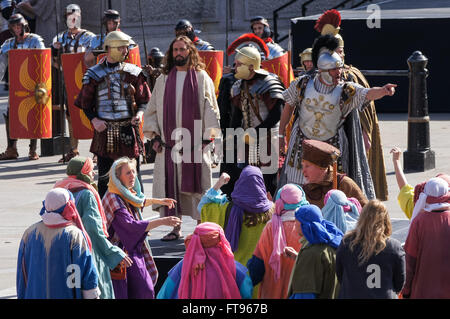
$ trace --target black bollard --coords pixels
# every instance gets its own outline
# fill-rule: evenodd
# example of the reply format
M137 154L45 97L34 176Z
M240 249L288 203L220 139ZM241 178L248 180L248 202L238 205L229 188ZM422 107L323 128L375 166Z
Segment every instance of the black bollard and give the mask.
M426 79L428 75L428 71L426 67L428 60L420 51L415 51L407 60L410 72L409 75L409 83L408 128L408 147L404 154L404 170L408 172L422 172L435 168L435 153L430 148L430 135L427 94Z

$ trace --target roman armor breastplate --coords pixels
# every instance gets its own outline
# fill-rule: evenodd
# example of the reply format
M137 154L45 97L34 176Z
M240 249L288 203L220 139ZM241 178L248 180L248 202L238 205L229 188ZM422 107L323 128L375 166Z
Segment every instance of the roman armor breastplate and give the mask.
M99 117L104 120L108 120L117 121L131 118L132 116L127 96L128 96L127 92L128 84L124 82L123 77L124 79L125 74L121 72L118 72L119 68L111 69L105 68L103 76L99 76L104 79L99 84L97 90L97 112Z
M283 55L285 52L283 48L279 45L275 43L269 43L266 43L269 49L269 55L268 59L273 59Z
M2 46L2 52L0 53L5 53L13 49L17 49L38 48L45 48L45 46L41 37L35 34L30 34L25 38L24 42L20 43L16 43L16 39L14 37L6 40L4 44Z
M106 36L105 34L101 35L99 34L97 35L91 39L91 41L89 47L92 50L102 50L103 45L104 41L104 40Z
M57 35L53 40L53 42L58 42L62 43L63 51L65 53L74 53L85 52L90 45L90 43L94 35L92 32L86 30L82 30L75 36L69 35L69 31L65 31Z
M199 39L199 40L195 42L195 47L196 45L197 50L202 51L214 50L214 48L209 42Z
M325 141L336 135L339 127L343 120L340 108L340 99L343 85L338 85L334 90L327 94L323 94L317 91L314 86L314 81L312 78L307 84L304 97L301 105L299 117L300 128L305 136L311 139Z

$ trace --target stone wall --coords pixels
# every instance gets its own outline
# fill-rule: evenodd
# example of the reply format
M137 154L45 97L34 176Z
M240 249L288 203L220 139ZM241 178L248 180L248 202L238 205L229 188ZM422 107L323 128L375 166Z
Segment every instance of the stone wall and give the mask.
M165 53L174 35L174 27L179 20L183 18L190 20L196 30L201 30L199 37L213 44L216 49L223 50L235 39L242 34L250 31L250 19L258 14L267 18L272 27L273 23L273 11L283 5L289 2L289 0L228 0L230 5L230 17L228 27L228 43L226 37L226 0L141 0L145 38L148 51L153 47L158 47ZM139 0L106 0L94 1L80 0L77 2L82 9L82 27L98 33L100 29L100 20L101 12L109 7L107 3L111 2L112 8L118 10L121 15L121 30L132 36L141 48L141 56L144 52L143 38L140 17ZM278 13L278 33L280 37L288 34L290 26L290 19L301 16L304 0L300 0ZM342 0L316 0L307 7L306 15L312 15L320 13L342 2ZM76 1L61 0L61 8ZM288 48L288 38L280 43L284 48ZM100 9L101 1L103 1L103 10ZM350 7L352 2L345 6Z

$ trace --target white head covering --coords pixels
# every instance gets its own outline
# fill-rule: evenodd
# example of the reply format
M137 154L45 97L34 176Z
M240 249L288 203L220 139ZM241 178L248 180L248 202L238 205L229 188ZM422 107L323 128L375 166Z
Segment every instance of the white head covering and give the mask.
M48 212L52 212L57 210L64 206L69 200L70 198L70 194L66 189L60 188L55 188L53 189L47 193L45 200L45 208Z
M423 192L420 194L418 199L414 207L413 213L411 218L411 222L419 213L419 212L423 210L430 211L443 209L450 208L450 203L446 202L440 203L431 203L433 204L426 203L428 196L439 197L446 195L449 191L449 185L444 179L437 177L429 179L425 185Z

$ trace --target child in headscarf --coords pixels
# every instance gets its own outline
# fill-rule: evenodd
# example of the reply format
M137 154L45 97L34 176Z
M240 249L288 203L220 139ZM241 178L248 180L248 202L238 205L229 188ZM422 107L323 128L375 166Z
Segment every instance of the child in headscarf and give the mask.
M93 248L92 253L99 277L99 286L102 299L115 299L110 272L112 270L120 264L124 266L128 267L133 263L124 251L117 246L113 245L108 239L107 222L102 203L94 182L94 165L91 158L78 156L71 159L67 166L66 172L68 177L63 180L56 183L54 187L60 187L70 190L74 196L77 209L82 219L83 224L91 239Z
M328 191L324 199L324 203L325 205L322 209L323 218L333 223L345 234L346 232L355 228L359 217L361 206L358 200L354 198L348 198L342 191L335 189Z
M336 250L342 240L343 234L334 224L322 218L320 208L314 205L305 205L296 210L295 217L300 224L299 228L302 236L301 243L302 246L298 254L292 247L285 247L285 253L293 259L296 255L296 260L289 284L288 295L290 299L334 299L338 296L339 286L336 274Z
M172 199L148 199L141 190L141 186L136 173L136 162L126 157L122 157L115 161L112 166L109 175L108 190L103 198L102 203L106 214L109 239L113 244L118 246L131 256L133 263L129 268L121 267L115 271L112 280L116 299L151 299L155 298L154 287L158 274L147 238L148 233L151 229L163 225L176 227L182 222L179 218L172 216L149 221L142 218L142 209L154 203L173 207L176 202Z
M17 267L17 299L94 299L99 297L98 280L97 271L91 253L92 248L90 239L84 227L75 205L73 195L68 190L61 188L54 188L46 195L40 214L42 221L35 223L26 230L22 237L19 248Z
M245 265L251 257L265 225L270 220L275 207L274 203L268 199L263 177L261 170L257 167L249 165L243 169L231 195L231 201L220 191L220 187L227 183L230 177L223 173L214 187L209 190L202 198L198 206L198 210L201 215L201 222L214 222L220 225L225 231L226 238L230 242L231 248L234 254L235 260Z
M247 299L251 298L253 286L250 279L247 274L247 269L241 264L235 260L229 243L225 236L223 229L215 223L206 222L200 224L195 228L194 233L190 235L185 239L186 251L183 259L169 271L167 278L160 290L157 297L159 299L239 299L243 298Z
M294 264L294 260L286 257L283 253L285 246L293 247L298 252L301 246L298 225L295 221L295 210L301 206L309 204L301 187L295 184L287 184L278 190L275 200L276 208L271 220L266 225L262 233L252 257L249 261L247 265L254 286L261 282L258 295L258 299L287 299L287 291L290 277Z

